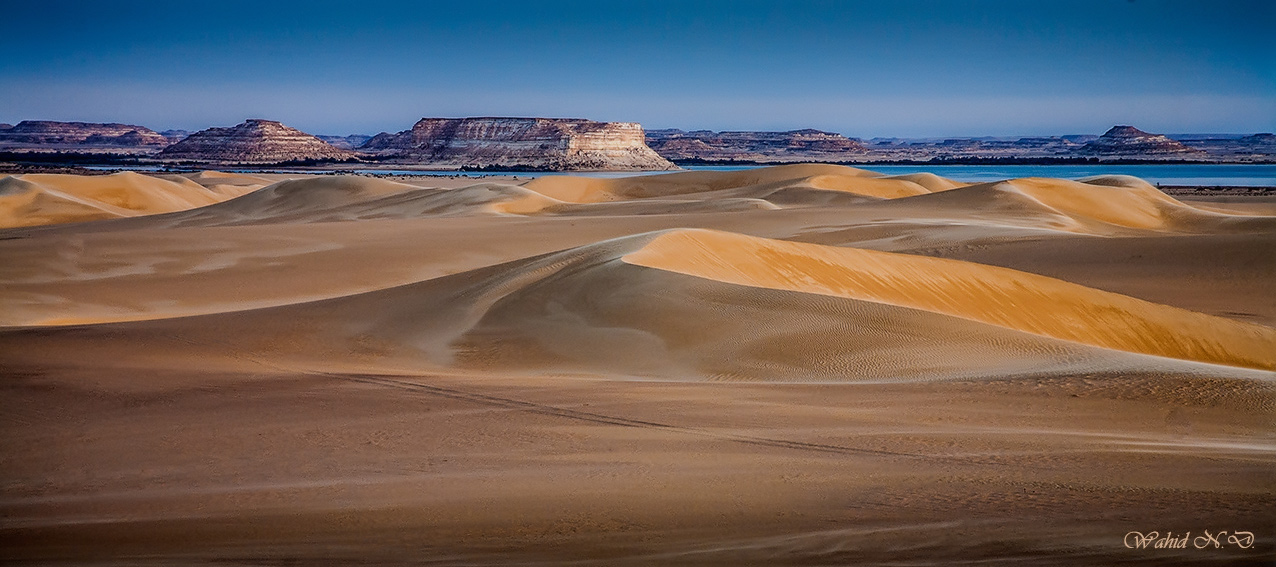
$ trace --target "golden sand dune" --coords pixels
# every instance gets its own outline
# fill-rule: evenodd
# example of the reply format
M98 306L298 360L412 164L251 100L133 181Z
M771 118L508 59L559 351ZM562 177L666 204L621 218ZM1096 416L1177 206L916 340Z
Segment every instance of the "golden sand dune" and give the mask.
M1276 370L1276 329L1223 319L1104 292L1032 274L970 263L873 251L800 244L711 231L679 231L663 235L642 249L624 256L626 262L737 284L844 297L945 314L1039 335L1130 352L1227 365Z
M311 179L289 180L272 184L216 206L190 213L190 217L230 222L240 220L292 216L338 208L416 189L408 185L383 180L354 177L325 177Z
M888 176L883 176L882 179L899 180L906 181L917 184L930 192L938 192L956 188L968 185L968 184L941 177L935 174L926 172L921 173L907 174Z
M260 174L121 175L125 189L94 188L106 179L7 177L0 182L0 211L19 228L0 229L0 543L13 564L416 564L425 556L451 564L778 565L887 564L1124 564L1271 563L1276 439L1271 416L1276 403L1276 227L1271 198L1173 200L1138 179L1112 176L1075 181L1025 179L969 186L927 174L888 176L846 167L799 165L731 172L693 172L623 179L541 178L526 185L429 177L401 183L357 177ZM1251 530L1258 542L1249 549L1127 549L1121 536L1132 530L1205 530Z
M316 178L281 181L215 205L176 214L155 216L146 220L144 225L173 227L218 226L272 223L309 223L401 218L460 216L488 214L531 214L562 203L515 185L492 183L481 183L453 189L428 188L372 178L345 176L325 176Z
M222 184L237 185L250 185L255 184L262 185L266 185L270 183L268 179L261 177L243 173L224 172L211 170L206 170L190 174L186 174L185 177L202 185L218 185Z
M680 380L833 381L963 378L1151 368L1233 375L1224 369L1205 370L1163 359L1268 370L1276 369L1276 330L1174 308L1027 273L964 262L881 252L793 243L707 230L679 230L627 237L429 281L341 298L262 310L105 327L109 336L171 337L182 344L166 346L163 357L186 356L227 364L264 360L290 368L314 370L354 365L366 368L428 369L436 368L645 377ZM333 351L351 354L338 362L328 358ZM74 341L84 340L83 331L68 331Z
M78 222L180 211L217 203L228 196L185 179L167 180L130 172L101 176L84 176L53 174L30 174L0 179L0 228Z
M1127 176L1103 176L1080 181L1039 178L1026 178L968 186L930 174L883 176L855 168L826 165L796 165L734 172L693 172L612 179L576 177L542 177L527 183L527 188L568 203L637 202L653 199L703 200L717 202L729 199L764 200L778 207L799 207L864 204L875 202L894 210L897 218L941 217L984 224L991 222L1037 229L1105 235L1134 230L1165 232L1194 232L1224 230L1269 230L1272 218L1257 218L1224 209L1191 206L1166 195L1140 179Z
M557 202L535 210L527 209L522 212L529 214L598 217L625 217L655 215L675 215L696 214L701 215L762 210L770 211L782 208L767 199L750 197L721 196L716 198L660 198L582 203Z
M165 176L158 176L165 179L180 178L192 181L212 191L232 197L236 197L271 184L271 180L253 175L212 171L201 171L192 174Z
M916 210L920 215L901 215L916 218L939 211L953 212L947 216L979 222L993 222L1030 228L1099 235L1134 234L1138 232L1247 232L1271 230L1276 218L1201 208L1176 200L1142 181L1105 178L1084 182L1042 178L1024 178L969 186L879 204L882 208L895 211Z
M559 200L574 203L588 203L634 199L663 198L694 194L709 195L725 190L736 190L753 186L782 185L797 185L820 190L844 192L871 197L890 198L927 193L931 190L911 178L895 177L884 177L876 173L852 167L816 164L800 164L739 171L699 171L621 178L606 179L582 177L540 177L526 184L528 188ZM925 177L924 181L932 186L948 186L942 179Z
M835 166L786 166L743 172L694 172L692 187L673 196L587 203L563 202L519 186L492 183L437 189L362 177L325 176L283 181L226 202L186 211L39 232L40 238L8 241L8 269L0 277L8 292L0 295L0 324L17 325L120 321L203 314L301 302L388 287L617 236L691 226L824 244L942 256L995 247L980 260L1086 283L1097 280L1108 290L1256 321L1269 321L1268 301L1232 306L1225 300L1201 302L1222 284L1235 296L1234 275L1241 265L1192 274L1204 293L1162 294L1142 277L1090 278L1091 267L1043 264L1021 253L1000 261L995 250L1035 242L1045 255L1058 235L1163 235L1171 226L1216 240L1222 234L1271 231L1273 218L1200 211L1164 196L1136 178L1114 178L1080 183L1057 180L1022 180L949 189L950 181L922 174L905 177L943 192L890 200L816 188L819 178L833 176L849 184L880 181L860 170ZM267 179L205 172L190 177L251 188ZM287 281L286 287L236 285L242 279ZM308 223L364 220L349 226L306 229ZM1097 259L1118 239L1085 245ZM634 184L680 178L675 174L638 178ZM1096 220L1105 214L1110 221L1153 228L1133 228ZM501 237L531 230L532 239ZM76 233L111 232L86 240ZM1225 246L1254 249L1232 239ZM444 226L430 219L455 218ZM542 178L570 183L577 178ZM1190 268L1192 255L1178 262ZM371 224L395 220L400 226ZM318 278L306 275L307 270L325 274Z

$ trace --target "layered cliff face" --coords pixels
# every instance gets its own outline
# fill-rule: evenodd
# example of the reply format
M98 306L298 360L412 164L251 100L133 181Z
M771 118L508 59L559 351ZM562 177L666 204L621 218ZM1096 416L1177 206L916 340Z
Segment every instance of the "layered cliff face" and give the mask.
M425 118L415 124L412 129L394 134L382 133L369 140L359 149L387 160L450 167L496 168L521 168L551 170L666 170L677 168L646 146L642 127L636 123L608 123L577 119L517 118L467 118L459 119Z
M839 134L810 129L781 132L723 132L701 131L685 132L681 130L672 129L668 130L654 130L648 133L647 142L660 156L673 160L695 159L716 161L731 160L776 163L802 161L839 161L855 159L866 153L867 149L859 140L847 138Z
M236 126L227 128L211 128L197 132L166 148L158 157L165 159L208 162L249 163L277 163L295 161L322 160L344 161L358 158L353 152L337 148L309 134L274 121L255 119L250 119Z
M0 147L36 147L45 146L61 149L71 149L75 146L117 147L131 148L167 146L169 142L165 137L145 127L127 124L44 121L23 121L14 126L0 127Z
M1155 155L1192 153L1196 151L1179 142L1162 135L1151 134L1130 126L1114 126L1101 136L1079 149L1078 153L1112 155L1116 154L1136 156L1141 155Z

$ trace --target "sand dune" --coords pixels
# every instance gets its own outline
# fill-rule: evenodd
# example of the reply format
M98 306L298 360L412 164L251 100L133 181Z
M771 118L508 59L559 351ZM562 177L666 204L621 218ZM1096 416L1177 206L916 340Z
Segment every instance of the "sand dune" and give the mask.
M737 284L845 297L946 314L1043 336L1131 352L1213 363L1276 370L1276 330L1158 305L1031 274L968 263L843 248L831 248L746 237L728 233L705 231L680 231L662 235L646 247L623 257L626 262Z
M452 189L425 187L366 177L324 176L313 178L284 180L264 186L239 184L233 185L215 185L229 198L213 205L169 214L155 214L111 229L201 227L264 224L336 222L379 219L460 216L487 214L530 214L561 205L558 201L515 185L492 183L480 183Z
M223 200L227 196L188 180L172 181L130 172L103 176L83 176L52 174L30 174L0 179L0 228L77 222L178 211L209 205Z
M1152 303L1031 274L965 262L771 240L715 231L679 230L623 238L435 280L336 299L269 309L110 328L109 335L171 336L201 346L195 357L207 360L226 359L207 349L221 350L236 360L272 360L306 370L333 366L329 352L363 352L357 363L366 367L488 369L516 372L596 373L681 380L843 381L993 377L1031 372L1041 374L1159 368L1192 369L1122 354L1127 353L1255 369L1276 370L1276 330ZM185 356L186 347L168 346L165 356Z
M676 196L579 203L559 201L524 187L486 182L447 190L359 177L327 176L280 181L225 202L192 210L76 226L73 232L50 226L10 243L9 271L0 277L10 290L0 296L5 325L117 321L201 314L300 302L364 292L582 244L594 239L683 227L703 227L773 238L928 255L951 255L973 247L982 249L1075 235L1142 237L1180 232L1204 235L1262 233L1273 225L1271 217L1203 211L1167 198L1138 180L1108 180L1119 188L1072 182L1033 180L978 185L911 197L887 199L813 187L809 179L841 172L845 182L878 181L862 170L832 166L787 166L747 172L699 172L654 176L627 181L636 186L689 176L689 186L668 191ZM534 231L534 239L504 244L499 232L483 231L481 255L467 254L464 234L491 221ZM1007 267L1046 271L1053 276L1089 282L1089 267L1074 276L1060 265L1044 266L1021 254L1002 262L994 255L980 257ZM272 253L296 269L270 276L289 288L235 286L236 278L267 278ZM1124 276L1122 281L1106 280L1104 289L1164 302L1168 296ZM268 179L205 172L189 176L211 182L229 181L249 190ZM1213 313L1267 313L1262 305L1229 306L1225 299L1211 304ZM1193 273L1194 280L1225 282L1236 269L1220 266L1221 271ZM448 261L440 263L442 248L414 245L413 238L449 243ZM1169 303L1194 308L1209 294L1190 294ZM353 221L360 224L309 231L305 224ZM942 190L950 184L938 177L908 176ZM1090 202L1110 190L1117 196L1095 208ZM1108 244L1097 240L1089 247L1100 256ZM358 267L354 272L332 272L329 265ZM255 238L279 244L240 247ZM324 278L306 277L305 270L325 270ZM576 178L542 178L572 184ZM619 180L585 180L609 185ZM79 234L100 234L87 242ZM52 257L40 250L60 250Z
M0 426L0 545L8 562L27 564L404 564L429 559L456 564L950 564L955 557L982 564L1261 563L1276 553L1271 545L1276 393L1276 224L1269 198L1175 200L1136 178L1023 179L968 185L927 174L891 176L837 165L794 165L741 171L702 171L613 179L546 176L529 182L431 178L399 182L354 176L202 173L176 175L14 176L0 182ZM1253 530L1261 544L1252 549L1130 551L1120 539L1129 530L1202 530Z
M1086 183L1055 179L1027 178L971 186L915 197L929 206L969 212L972 218L993 219L1020 225L1070 232L1100 235L1131 234L1136 231L1177 232L1208 232L1224 230L1249 231L1270 230L1273 218L1206 210L1178 201L1143 182L1135 185L1107 185L1094 182Z
M579 177L543 177L532 180L525 187L559 200L575 203L589 203L633 199L663 198L692 194L711 194L716 191L779 183L790 185L799 185L820 190L844 192L871 197L890 198L927 193L930 189L910 179L885 177L869 171L845 166L810 164L800 164L739 171L700 171L610 179ZM933 187L936 181L927 180Z
M195 173L182 175L158 176L163 179L180 178L192 181L214 192L232 197L236 197L271 184L272 181L263 177L245 174L213 171L202 171Z

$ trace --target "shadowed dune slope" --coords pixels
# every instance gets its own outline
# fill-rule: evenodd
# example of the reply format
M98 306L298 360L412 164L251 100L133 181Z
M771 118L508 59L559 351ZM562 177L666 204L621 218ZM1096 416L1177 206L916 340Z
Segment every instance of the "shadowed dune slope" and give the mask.
M576 374L690 380L832 381L971 378L1034 374L1158 369L1209 374L1276 368L1276 330L1156 304L1027 273L958 261L786 242L706 230L676 230L621 238L409 285L328 300L258 310L133 323L7 332L26 355L37 356L46 348L130 352L147 359L198 360L207 367L258 363L319 371L386 369L498 370L516 373ZM164 349L120 348L119 341L167 345Z
M159 215L145 220L147 225L175 227L248 225L252 224L336 222L375 219L503 214L531 214L562 203L515 185L484 183L453 189L426 188L379 179L354 176L325 176L313 178L282 181L215 205L169 215Z
M8 270L0 272L0 323L11 325L61 325L185 316L293 304L372 291L612 238L678 228L704 228L821 244L959 258L1038 273L1149 300L1259 322L1270 321L1270 300L1238 301L1259 294L1266 267L1235 251L1261 249L1276 229L1276 218L1205 210L1176 201L1135 177L1107 176L1078 182L1030 178L963 187L930 174L913 174L894 180L852 168L823 165L792 165L757 170L693 172L625 179L541 178L537 186L573 188L579 182L619 186L625 191L669 195L584 203L563 201L526 187L486 182L446 190L357 176L316 176L257 186L277 178L208 172L160 179L130 174L89 179L121 178L188 189L201 182L222 192L252 191L239 197L190 210L71 225L9 230L0 246ZM887 199L826 188L891 183L909 183L915 195ZM59 206L105 219L135 214L107 203L63 199ZM17 176L0 179L8 194L53 199L45 188ZM1193 279L1190 291L1166 294L1156 275L1168 271ZM1066 266L1049 261L1061 238L1084 249ZM1198 268L1214 246L1231 259L1208 270ZM1183 249L1185 254L1151 262L1163 245ZM1106 268L1115 259L1107 249L1118 250L1128 271ZM241 285L241 281L269 281L280 285ZM58 207L33 207L50 214Z
M55 174L30 174L0 179L0 228L69 223L181 211L217 203L231 196L183 178L163 179L129 172L101 176L86 176Z
M599 178L553 176L537 178L526 184L527 188L562 201L574 203L590 203L633 199L664 198L682 195L698 194L760 185L779 184L797 185L820 190L843 192L878 198L893 198L923 194L932 191L919 181L934 187L947 187L945 181L938 178L920 177L913 179L901 177L885 177L870 171L844 166L821 164L798 164L739 171L699 171L609 179Z
M246 174L230 173L215 171L201 171L196 173L180 175L167 176L159 175L160 178L169 179L176 177L190 180L214 192L232 197L236 197L273 183L271 180L256 176Z
M903 215L911 209L938 209L966 213L972 219L1001 219L1015 224L1068 232L1102 235L1129 235L1141 231L1164 232L1220 232L1270 230L1276 227L1276 217L1225 213L1198 208L1174 199L1142 181L1110 176L1083 182L1044 178L1026 178L973 185L880 204Z

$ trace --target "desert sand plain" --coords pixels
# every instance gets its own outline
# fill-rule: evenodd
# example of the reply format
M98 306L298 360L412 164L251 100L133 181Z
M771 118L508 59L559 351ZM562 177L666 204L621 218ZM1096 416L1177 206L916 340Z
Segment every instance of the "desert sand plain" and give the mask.
M388 180L363 177L223 174L20 175L0 179L0 519L0 561L15 564L225 565L502 564L1272 564L1276 549L1276 198L1178 200L1135 178L1027 179L968 185L925 174L890 177L842 166L793 165L734 172L693 172L611 179L580 177ZM1129 549L1128 532L1190 535L1186 549ZM1251 545L1195 546L1205 532L1253 533Z

